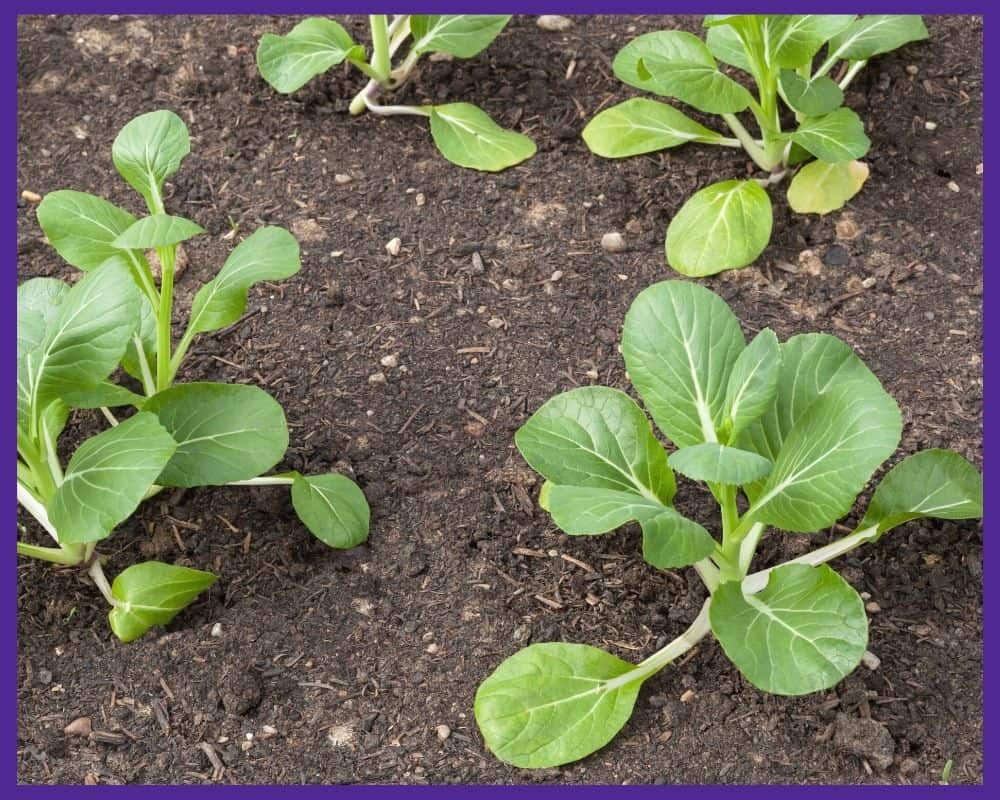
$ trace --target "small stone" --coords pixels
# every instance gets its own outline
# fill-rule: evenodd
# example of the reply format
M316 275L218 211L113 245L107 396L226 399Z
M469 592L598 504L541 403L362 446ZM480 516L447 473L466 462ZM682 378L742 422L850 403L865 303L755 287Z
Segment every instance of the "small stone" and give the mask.
M383 356L380 360L381 365L388 368L394 368L398 366L398 356L395 354L388 354L390 355Z
M41 195L29 190L25 190L21 192L21 197L25 200L32 203L39 203L42 199Z
M836 223L836 237L841 240L853 240L859 235L860 231L858 227L854 221L847 217L844 217Z
M386 251L393 257L398 256L401 250L402 243L400 237L395 237L386 244L385 247Z
M810 275L816 276L822 274L823 262L812 249L808 249L800 252L798 257L798 261L804 272Z
M840 245L835 244L827 248L823 256L823 262L826 266L837 267L844 266L849 263L850 257L846 248Z
M432 642L432 643L428 644L425 649L428 654L434 655L438 653L440 648L438 644Z
M550 277L550 281L554 283L558 281L562 278L564 274L562 270L555 270Z
M447 725L441 724L436 727L436 731L438 739L442 741L446 740L450 737L451 733L451 728Z
M869 289L875 286L878 280L873 276L869 276L862 280L861 285L863 289Z
M915 65L911 64L906 66L906 71L908 75L914 76L918 74L919 68Z
M210 632L210 636L214 638L221 638L223 634L223 627L220 622L216 622L212 627Z
M680 697L680 701L683 703L687 703L695 698L696 694L693 689L687 689Z
M351 175L347 174L339 173L334 176L335 184L340 185L346 185L351 183L353 179Z
M935 131L938 126L936 122L930 121L926 121L924 124L925 129L929 131Z
M70 736L89 737L92 731L92 721L90 717L80 717L69 723L64 729L64 734Z
M867 603L866 602L865 607L866 611L873 614L881 612L881 607L876 601L871 601Z
M385 374L382 372L377 372L372 374L368 376L368 381L370 384L379 385L385 384L387 380Z
M488 326L494 329L501 329L505 327L506 323L502 318L497 317L493 317L487 322Z
M880 659L874 654L866 650L861 659L861 663L868 669L873 671L878 669L881 663Z
M415 202L418 207L421 207L425 205L426 201L425 195L422 193L417 193L415 196Z
M567 30L573 26L573 21L568 17L557 15L540 15L537 20L538 27L544 30L555 32L562 32Z
M601 246L605 251L614 253L623 252L626 248L624 238L619 232L610 232L603 235L601 241Z
M947 188L952 192L956 193L960 192L960 188L958 184L954 181L948 181Z
M984 171L983 163L981 162L977 164L976 169L976 173L978 176L982 176Z

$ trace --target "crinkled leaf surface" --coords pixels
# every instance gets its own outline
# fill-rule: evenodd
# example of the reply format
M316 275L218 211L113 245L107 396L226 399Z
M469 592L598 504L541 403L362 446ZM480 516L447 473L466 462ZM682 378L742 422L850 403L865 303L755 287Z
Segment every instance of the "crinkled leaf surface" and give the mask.
M204 233L204 229L192 221L185 218L166 214L153 214L136 222L120 234L113 243L115 247L128 250L139 249L149 249L174 245Z
M190 151L189 132L180 117L168 110L158 110L135 117L122 128L112 145L112 157L115 167L122 176L146 201L151 213L162 213L162 189L164 181L178 170L182 161Z
M331 473L311 476L295 475L291 492L293 505L299 518L316 537L332 548L345 549L355 547L368 539L370 512L367 501L361 489L352 481L343 475Z
M363 49L356 45L345 29L336 21L322 17L312 17L301 21L286 35L265 34L261 37L256 56L258 68L262 77L278 92L287 94L296 91L314 77L341 63L356 51L359 57L363 55Z
M152 561L130 566L116 577L112 584L112 595L120 604L109 611L109 624L115 635L123 642L130 642L140 637L154 626L167 624L202 592L216 582L216 576L204 571Z
M670 455L669 464L677 472L693 480L729 485L739 486L765 477L774 466L770 460L755 453L711 442L681 448Z
M646 91L655 91L655 83L646 68L640 70L639 62L649 56L656 56L668 59L697 63L707 66L714 66L715 62L705 45L697 36L683 31L655 31L638 36L623 47L617 54L612 65L614 73L624 83Z
M452 103L431 107L430 122L432 137L438 149L445 158L456 165L477 170L492 172L500 171L528 159L536 153L536 146L530 138L520 133L502 128L477 106L467 103Z
M582 136L589 149L596 154L608 158L619 158L657 151L689 142L713 143L722 139L721 135L699 124L680 111L666 104L644 98L633 98L598 113L584 129Z
M637 72L644 81L648 76L650 91L663 96L675 98L703 112L717 114L738 112L747 108L754 100L747 89L721 72L704 43L696 39L703 50L703 58L696 61L676 59L653 53L643 56L637 64Z
M837 163L829 163L822 161L814 161L802 167L792 179L787 192L787 196L790 207L798 213L812 213L825 214L840 208L859 192L869 176L869 168L865 163L858 161L849 161Z
M851 109L843 107L823 116L805 119L796 130L788 135L791 140L807 150L819 159L829 163L848 162L862 157L868 152L871 143L864 131L864 125L859 116Z
M470 58L480 53L498 36L510 19L511 15L412 15L410 21L411 30L414 38L413 50L420 53L433 52L443 52L462 58Z
M118 248L113 244L117 237L135 223L135 216L99 197L85 193L71 190L58 190L45 195L37 210L38 221L48 241L64 260L81 270L92 270L104 263L107 259L119 255Z

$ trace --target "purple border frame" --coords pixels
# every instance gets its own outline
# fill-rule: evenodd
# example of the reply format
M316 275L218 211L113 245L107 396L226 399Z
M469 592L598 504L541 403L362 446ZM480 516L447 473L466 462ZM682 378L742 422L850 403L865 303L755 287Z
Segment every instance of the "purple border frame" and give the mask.
M984 784L977 786L673 786L487 786L233 786L223 785L94 787L17 785L17 696L11 687L3 691L0 701L4 758L0 786L14 797L61 798L94 793L123 798L177 794L186 797L226 798L317 797L339 794L362 800L403 797L541 798L564 797L572 791L574 800L606 800L610 789L634 799L676 795L710 797L726 794L752 798L787 797L800 792L818 798L872 796L876 793L912 797L939 797L945 792L954 797L987 797L994 772L990 756L1000 753L992 735L998 694L984 680ZM17 186L17 16L25 14L336 14L370 12L373 3L356 0L247 0L238 3L233 0L77 0L14 0L2 12L2 39L8 46L3 92L9 110L2 122L3 147L9 155L2 163L5 184ZM752 4L735 0L507 0L429 0L405 2L382 3L386 12L412 11L465 13L472 11L489 13L640 14L744 12ZM829 0L780 0L766 4L768 12L823 12L976 14L984 16L984 81L1000 80L999 57L985 43L999 42L987 20L988 0L862 0L849 9ZM1000 428L985 424L988 385L992 387L993 359L1000 350L1000 315L995 323L986 311L1000 306L997 285L1000 280L984 272L984 477L986 481L986 518L992 520L1000 511L1000 483L987 464ZM997 592L984 580L984 677L996 662ZM5 686L17 685L16 616L0 615L0 640L11 647L0 669ZM4 302L7 312L2 315L3 339L10 388L15 382L16 299L13 290ZM9 608L16 608L17 590L16 556L12 548L0 548L0 559L11 580L7 586ZM998 233L987 234L987 213L996 192L983 182L983 253L992 252ZM984 142L1000 130L993 102L984 98ZM5 246L17 264L17 216L13 213L5 227ZM984 567L993 574L996 546L986 538L984 542ZM12 453L15 445L12 428L0 427L0 433ZM5 484L16 476L11 462L0 462ZM13 391L2 401L9 417L15 416ZM16 504L12 505L10 522L15 520ZM16 271L8 287L16 288Z

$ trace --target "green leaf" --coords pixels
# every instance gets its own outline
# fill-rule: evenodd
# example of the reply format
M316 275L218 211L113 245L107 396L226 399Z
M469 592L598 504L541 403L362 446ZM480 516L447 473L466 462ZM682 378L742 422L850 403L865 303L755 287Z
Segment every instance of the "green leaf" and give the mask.
M717 544L708 531L699 524L685 517L672 508L665 508L656 515L640 522L643 533L643 556L645 561L655 567L662 569L673 569L691 565L711 555Z
M630 378L659 428L680 448L708 441L714 441L725 414L725 389L729 374L745 344L738 320L722 298L698 284L680 281L665 281L650 286L637 296L625 317L622 338L622 352Z
M782 362L781 347L772 329L764 328L743 351L736 360L729 377L726 392L726 418L729 423L727 441L733 441L749 425L761 417L772 406L778 390L778 378Z
M515 443L528 464L552 483L567 486L609 489L634 493L669 506L676 488L673 475L668 466L666 453L656 439L642 410L625 393L605 387L583 387L557 395L545 403L515 434Z
M752 519L790 531L808 533L829 527L850 511L855 499L879 465L895 451L901 436L902 422L899 410L893 398L880 388L859 381L839 386L821 395L799 419L788 434L763 487L747 513Z
M296 91L314 77L343 62L357 46L344 28L337 22L328 18L312 17L299 22L286 36L265 34L261 37L256 54L258 68L262 77L278 92L287 94Z
M909 456L893 467L882 480L871 499L866 513L858 528L877 526L879 535L907 521L919 518L958 519L980 518L982 514L983 496L983 480L976 468L958 453L942 449L928 449Z
M790 207L798 213L812 213L825 214L840 208L858 193L869 176L869 167L861 161L849 161L832 164L822 161L815 161L802 167L792 179L787 192L787 196Z
M537 150L534 142L525 135L500 127L483 111L476 106L468 103L453 103L430 107L430 124L432 137L438 149L447 160L459 166L489 172L501 171L533 156Z
M715 67L715 62L705 45L698 37L686 32L678 31L656 31L641 35L632 40L619 51L612 64L614 73L624 83L646 91L656 91L656 84L646 68L640 69L640 62L651 56L699 64L708 67Z
M772 470L773 462L755 453L710 442L680 448L669 457L669 464L677 472L693 480L736 486L740 486L765 477Z
M139 310L139 322L138 327L129 341L121 363L124 370L136 380L142 380L142 372L139 360L138 351L135 341L135 336L139 337L142 350L151 373L155 374L156 364L157 333L156 314L149 299L144 295L140 295Z
M854 110L842 107L831 113L820 117L808 118L801 123L796 131L788 134L788 138L801 146L823 161L834 163L849 161L860 158L868 152L871 143L864 131L863 123Z
M488 748L501 760L523 768L553 767L583 758L607 744L628 721L643 681L627 678L634 666L608 653L587 645L559 643L540 643L524 649L505 660L479 687L475 701L475 716Z
M215 278L200 288L193 301L188 326L193 333L201 333L223 328L237 321L246 310L248 291L255 282L280 280L295 274L300 270L299 245L295 238L283 228L268 226L256 231L234 249Z
M555 524L568 535L597 535L612 531L630 521L651 518L669 507L658 500L641 495L636 492L585 486L571 486L550 484L546 494L544 508L549 511Z
M666 239L666 258L673 269L689 277L702 277L745 266L754 261L765 248L770 238L773 220L771 201L764 189L753 180L730 180L712 184L698 191L687 200L669 224Z
M809 117L821 116L834 111L843 104L844 95L838 84L826 76L818 76L807 80L794 71L785 69L780 72L779 85L786 101L791 109Z
M666 104L644 98L633 98L603 111L594 117L585 128L582 135L589 149L596 154L608 158L619 158L657 151L693 141L711 144L723 139L722 135L702 126L678 110Z
M64 479L49 502L47 510L63 544L75 544L98 541L105 538L119 525L132 515L177 447L175 442L153 414L141 412L115 426L86 440L76 451L70 460Z
M907 43L928 38L928 33L920 15L867 15L858 19L832 38L829 44L829 60L843 59L850 60L866 60L876 55L894 50Z
M125 125L119 133L112 146L112 157L115 167L125 180L145 199L151 213L163 213L162 188L165 180L178 170L183 159L191 151L188 131L181 118L169 110L158 110L138 116Z
M765 17L765 35L767 51L774 63L783 68L795 69L811 62L813 58L825 42L845 29L855 19L855 15L775 15Z
M81 270L92 270L104 263L108 258L120 255L113 242L123 232L136 222L133 215L101 198L86 193L68 190L60 190L46 194L37 209L38 221L48 241L64 260Z
M112 584L112 594L118 604L109 613L109 624L114 634L123 642L130 642L140 637L154 626L167 624L202 592L216 582L216 576L204 571L152 561L130 566L116 577Z
M512 15L411 15L410 22L414 42L411 49L416 53L439 52L448 53L460 58L470 58L476 56L490 44L502 31L510 19Z
M109 381L102 381L96 384L84 386L63 393L62 398L73 408L92 409L103 407L111 408L129 406L141 407L145 401L145 397L132 392L124 387Z
M720 25L711 27L706 31L705 44L715 59L750 74L754 73L742 41L734 28Z
M30 279L19 285L17 291L17 356L19 360L28 353L39 348L56 319L70 287L62 281L54 278L39 277Z
M658 54L650 54L643 57L637 66L638 74L644 78L648 72L652 92L664 96L678 99L705 113L734 113L744 110L753 102L753 98L745 87L720 72L707 47L699 41L709 62L666 58Z
M185 487L219 485L260 476L280 461L288 447L288 432L284 413L280 405L262 389L251 385L198 382L178 385L158 393L144 403L144 410L156 414L160 422L177 442L178 448L156 481L160 485Z
M709 613L712 629L727 656L753 685L770 693L782 695L803 695L832 687L856 668L867 647L868 625L861 596L827 565L786 564L770 572L767 586L757 595L744 595L739 582L723 582L713 595Z
M291 492L293 505L299 518L316 537L332 548L347 549L357 546L367 539L369 530L370 512L367 501L361 489L351 480L341 474L327 474L312 476L303 476L296 473Z
M204 232L203 228L186 218L164 214L154 214L136 222L118 236L113 243L118 248L128 250L139 249L143 250L170 246L187 240Z

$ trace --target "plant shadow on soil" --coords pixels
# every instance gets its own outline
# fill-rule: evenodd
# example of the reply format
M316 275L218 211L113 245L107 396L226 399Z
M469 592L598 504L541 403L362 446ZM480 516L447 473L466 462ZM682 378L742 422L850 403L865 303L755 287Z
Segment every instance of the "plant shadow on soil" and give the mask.
M610 74L612 56L632 35L664 27L699 28L695 17L579 17L567 33L544 33L531 18L516 18L493 46L472 61L427 63L402 95L412 101L468 100L538 141L537 157L498 176L461 170L440 159L422 120L347 116L345 107L362 82L338 68L291 97L277 97L256 73L253 55L260 34L292 27L288 17L21 17L19 37L19 190L83 189L138 211L137 199L110 166L110 141L139 112L170 107L190 124L194 150L168 188L167 207L208 229L187 248L190 265L177 284L181 310L229 252L231 225L243 236L265 223L287 226L302 240L303 270L290 281L253 290L246 321L197 343L182 377L256 383L276 396L288 414L293 442L283 466L308 471L339 469L357 477L373 508L370 543L351 552L327 551L298 522L282 489L181 491L155 499L106 545L111 573L145 557L186 564L220 573L218 586L169 626L125 647L110 637L102 598L78 572L19 562L19 778L30 783L212 781L210 753L223 764L222 782L928 783L953 758L952 782L982 781L981 527L975 523L914 522L834 565L871 600L871 647L882 666L858 670L833 690L800 698L768 697L747 684L711 641L645 685L631 721L608 747L580 763L541 772L516 771L485 752L470 710L477 685L501 660L532 641L590 642L636 662L687 627L704 597L693 571L661 572L643 563L636 529L594 538L566 538L536 506L537 480L513 448L513 433L542 401L559 391L593 382L629 389L617 347L623 313L642 287L673 276L663 259L667 220L697 187L745 172L745 160L731 151L694 147L616 162L590 156L578 134L596 110L633 94ZM782 337L825 330L850 342L898 400L907 421L900 453L950 446L981 465L981 126L982 22L974 17L933 17L930 40L878 59L859 77L846 99L870 125L872 179L846 210L825 218L792 216L778 190L774 239L756 266L704 281L732 305L749 335L769 325ZM31 204L19 204L19 278L74 275L43 241ZM808 537L772 534L762 546L761 565L804 551ZM708 494L687 483L679 496L681 511L714 526ZM604 254L599 238L614 229L626 235L627 252ZM86 715L99 735L65 736L64 726ZM72 423L78 437L97 430L97 415L80 411ZM390 258L384 244L398 235L403 251ZM365 20L352 18L351 31L364 37Z

